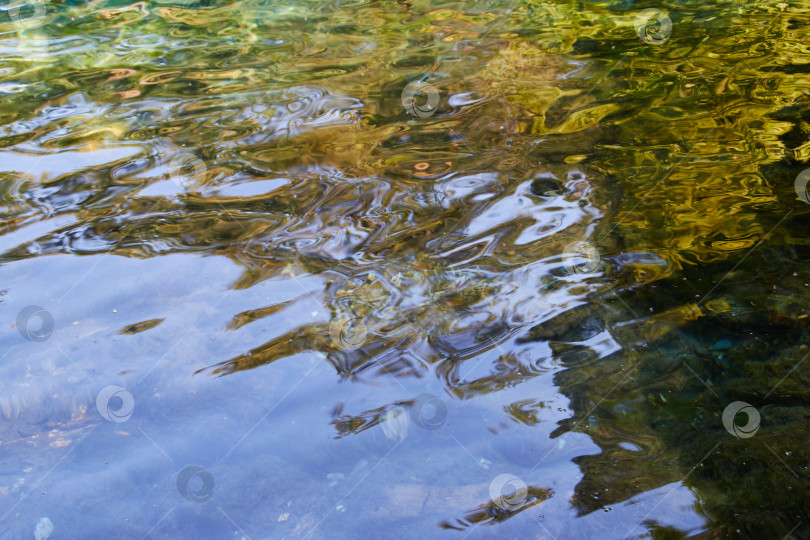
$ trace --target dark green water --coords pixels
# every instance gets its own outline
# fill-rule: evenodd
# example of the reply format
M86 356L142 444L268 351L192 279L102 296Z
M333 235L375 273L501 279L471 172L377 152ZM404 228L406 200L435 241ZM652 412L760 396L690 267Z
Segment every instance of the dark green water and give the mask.
M0 412L0 538L190 538L810 538L809 402L810 202L806 188L810 154L810 3L457 2L403 1L372 2L140 2L4 3L0 21Z

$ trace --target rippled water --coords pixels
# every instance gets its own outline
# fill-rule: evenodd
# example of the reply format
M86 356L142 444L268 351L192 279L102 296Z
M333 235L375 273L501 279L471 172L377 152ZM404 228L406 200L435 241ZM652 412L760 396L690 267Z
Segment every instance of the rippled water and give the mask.
M285 2L72 2L61 4L6 2L0 16L0 309L6 322L0 337L0 538L84 538L586 538L810 538L810 412L808 408L809 200L803 171L810 159L808 3L687 3L483 1Z

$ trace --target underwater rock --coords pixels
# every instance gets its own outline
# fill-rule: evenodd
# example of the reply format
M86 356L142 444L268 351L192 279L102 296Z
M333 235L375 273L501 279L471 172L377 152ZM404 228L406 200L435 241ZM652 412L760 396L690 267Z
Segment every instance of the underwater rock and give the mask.
M563 188L562 183L555 179L544 177L533 180L531 184L531 193L537 196L545 196L559 192Z
M588 303L569 310L530 329L528 336L519 338L517 342L522 342L538 340L579 341L586 340L604 330L606 326L604 315L604 307L594 303Z

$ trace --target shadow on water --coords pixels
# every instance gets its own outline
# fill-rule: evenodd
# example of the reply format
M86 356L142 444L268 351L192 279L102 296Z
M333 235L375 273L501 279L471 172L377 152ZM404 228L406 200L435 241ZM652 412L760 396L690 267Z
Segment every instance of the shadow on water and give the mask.
M115 3L94 1L33 9L24 22L10 4L0 22L0 205L0 305L9 323L1 336L0 443L0 538L48 537L48 528L96 537L354 538L375 529L379 537L515 535L542 538L808 538L807 379L807 195L798 179L808 160L807 5L770 2L659 7L621 2L575 2Z

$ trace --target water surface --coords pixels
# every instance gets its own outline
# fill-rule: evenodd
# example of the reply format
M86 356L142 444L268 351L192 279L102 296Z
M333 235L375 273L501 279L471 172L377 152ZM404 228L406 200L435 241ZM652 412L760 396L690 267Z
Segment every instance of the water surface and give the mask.
M810 538L808 369L809 199L801 179L809 158L808 35L810 8L805 2L644 3L595 1L149 2L7 3L0 15L0 305L5 324L0 335L0 538L43 538L52 524L52 538L359 538L571 538Z

